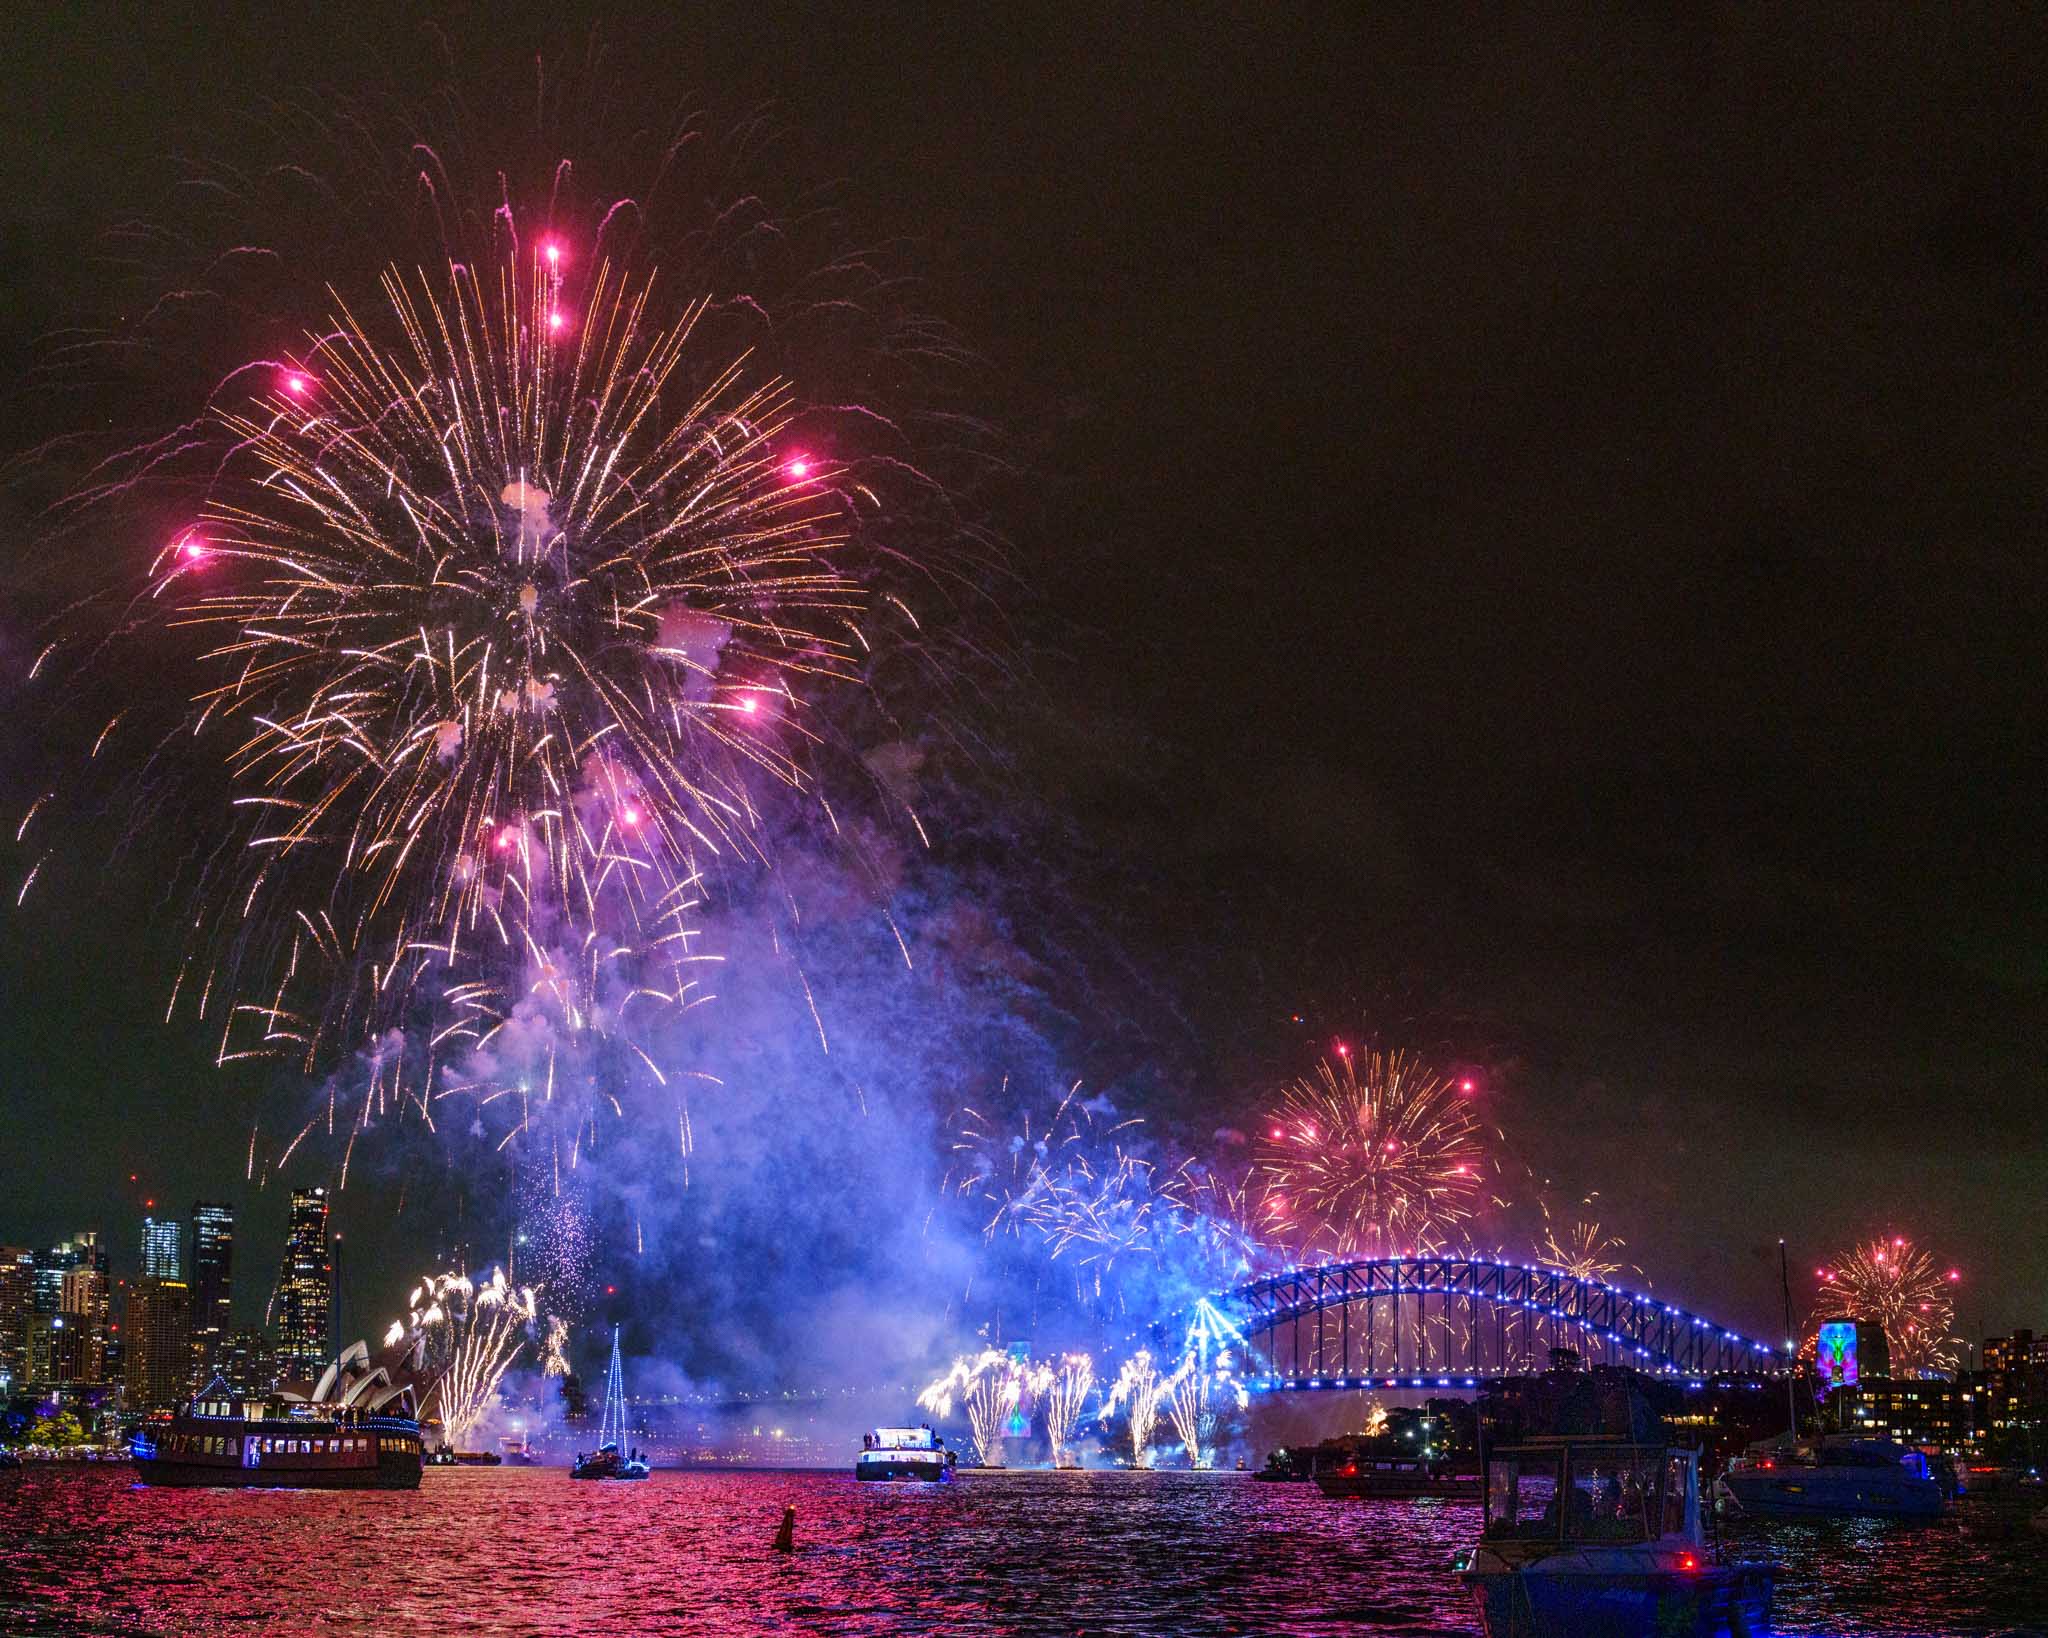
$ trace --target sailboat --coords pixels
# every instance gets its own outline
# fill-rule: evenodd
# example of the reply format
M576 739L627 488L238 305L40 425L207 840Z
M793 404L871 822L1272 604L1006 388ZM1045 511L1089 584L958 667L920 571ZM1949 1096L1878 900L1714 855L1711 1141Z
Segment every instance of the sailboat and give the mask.
M626 1420L618 1329L615 1325L596 1452L590 1454L578 1453L570 1474L571 1479L610 1480L644 1480L650 1476L650 1466L643 1454L625 1448Z

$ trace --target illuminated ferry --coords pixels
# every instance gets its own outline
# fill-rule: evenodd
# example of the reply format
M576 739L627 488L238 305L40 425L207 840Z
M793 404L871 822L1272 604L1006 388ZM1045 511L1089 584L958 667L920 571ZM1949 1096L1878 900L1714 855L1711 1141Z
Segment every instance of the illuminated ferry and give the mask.
M951 1481L957 1454L946 1448L928 1425L914 1428L888 1427L875 1429L863 1436L863 1448L854 1468L858 1480L889 1480L941 1482Z
M164 1486L327 1488L417 1488L421 1483L423 1447L411 1382L393 1385L384 1367L370 1368L359 1343L326 1371L309 1399L281 1391L258 1398L237 1395L219 1377L167 1419L147 1423L131 1441L137 1475L143 1483Z

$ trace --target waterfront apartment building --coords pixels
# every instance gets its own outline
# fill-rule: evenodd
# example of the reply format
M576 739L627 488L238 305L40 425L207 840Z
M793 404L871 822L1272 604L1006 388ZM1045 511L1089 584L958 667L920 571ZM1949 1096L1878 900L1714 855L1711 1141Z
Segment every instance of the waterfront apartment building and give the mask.
M141 1272L144 1277L172 1280L182 1280L181 1228L176 1219L145 1217L143 1223L141 1250Z
M146 1275L132 1288L128 1302L128 1327L125 1342L125 1380L127 1409L146 1412L173 1407L186 1392L191 1360L192 1297L190 1287L182 1281Z
M317 1187L292 1191L287 1239L277 1287L278 1340L277 1359L279 1373L287 1379L317 1379L331 1353L332 1265L328 1234L328 1190Z
M0 1246L0 1394L6 1393L27 1377L27 1329L34 1310L35 1254L27 1247Z
M2002 1445L2031 1449L2048 1446L2048 1335L2038 1336L2031 1330L2016 1330L2008 1336L1986 1340L1982 1350L1982 1371L1978 1374L1984 1413L1992 1438Z
M220 1366L220 1356L232 1329L231 1293L234 1215L231 1207L220 1202L195 1202L192 1213L191 1283L193 1296L192 1344L194 1389L202 1386Z
M1829 1399L1830 1417L1846 1430L1931 1452L1966 1453L1981 1444L1980 1409L1973 1384L1965 1379L1867 1377L1854 1388L1840 1389Z

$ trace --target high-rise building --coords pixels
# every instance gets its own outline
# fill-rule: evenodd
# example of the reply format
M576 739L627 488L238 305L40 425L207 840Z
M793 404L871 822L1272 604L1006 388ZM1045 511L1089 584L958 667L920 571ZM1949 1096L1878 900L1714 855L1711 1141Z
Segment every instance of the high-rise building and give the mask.
M332 1269L328 1240L328 1198L326 1189L318 1187L292 1191L287 1240L278 1283L278 1368L286 1378L318 1378L329 1356L332 1301Z
M128 1322L125 1343L125 1376L127 1408L147 1412L174 1406L184 1394L190 1365L191 1290L183 1281L147 1276L137 1281L128 1298Z
M235 1394L246 1399L263 1397L273 1391L278 1381L275 1346L269 1337L261 1330L243 1330L230 1333L222 1342L215 1369Z
M0 1396L27 1378L27 1326L34 1309L35 1279L35 1256L29 1248L0 1246Z
M55 1379L96 1383L106 1381L105 1356L109 1332L110 1306L107 1274L100 1268L86 1264L64 1271L58 1315L52 1317L65 1321L75 1347L77 1375Z
M63 1279L66 1272L81 1267L95 1268L105 1275L109 1269L107 1254L99 1244L97 1231L87 1230L53 1248L33 1254L33 1311L42 1314L54 1314L61 1311Z
M193 1366L194 1387L201 1387L220 1366L220 1354L231 1329L231 1285L234 1213L228 1204L196 1202L192 1212Z
M176 1220L145 1217L142 1235L142 1276L178 1281L182 1278L181 1229Z

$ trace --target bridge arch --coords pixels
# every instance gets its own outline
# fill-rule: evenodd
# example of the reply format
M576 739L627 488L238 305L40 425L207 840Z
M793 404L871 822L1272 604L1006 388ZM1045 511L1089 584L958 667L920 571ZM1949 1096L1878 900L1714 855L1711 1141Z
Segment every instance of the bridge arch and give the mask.
M1253 1389L1282 1390L1376 1386L1470 1388L1484 1378L1547 1369L1551 1348L1572 1347L1587 1364L1614 1364L1669 1375L1782 1371L1788 1365L1780 1349L1654 1297L1553 1267L1466 1255L1427 1255L1324 1264L1270 1274L1208 1301L1208 1310L1235 1330L1247 1356L1242 1375Z

